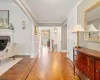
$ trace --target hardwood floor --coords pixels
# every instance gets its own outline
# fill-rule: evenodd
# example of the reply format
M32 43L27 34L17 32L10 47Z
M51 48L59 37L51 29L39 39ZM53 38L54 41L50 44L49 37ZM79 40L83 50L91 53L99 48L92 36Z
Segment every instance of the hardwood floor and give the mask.
M28 57L24 57L23 59L14 66L11 68L5 73L1 76L0 75L0 80L25 80L30 72L30 71L33 67L35 63L36 60L34 59L32 59Z
M35 64L35 62L34 59L26 58L25 58L19 62L19 63L14 66L4 74L0 77L0 80L73 80L73 71L69 64L67 59L64 57L62 53L55 52L53 53L48 53L48 48L44 47L41 52L41 54L40 52L35 60L37 60Z
M39 54L38 60L31 71L27 79L25 80L73 80L73 71L69 64L68 63L68 62L64 56L60 53L56 52L52 53L48 53L46 48L44 48L43 52Z

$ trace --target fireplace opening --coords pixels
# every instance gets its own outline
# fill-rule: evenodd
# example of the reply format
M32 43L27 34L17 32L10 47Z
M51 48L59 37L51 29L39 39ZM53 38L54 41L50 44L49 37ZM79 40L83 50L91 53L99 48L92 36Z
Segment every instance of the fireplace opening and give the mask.
M7 43L11 41L10 38L10 36L0 36L0 51L2 51L6 48L7 44Z

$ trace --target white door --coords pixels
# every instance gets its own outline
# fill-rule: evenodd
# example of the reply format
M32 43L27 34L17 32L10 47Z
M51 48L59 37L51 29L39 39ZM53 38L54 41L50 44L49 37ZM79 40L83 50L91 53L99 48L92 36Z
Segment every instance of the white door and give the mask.
M58 31L57 40L57 52L61 52L61 27L58 27Z
M75 22L76 18L74 17L70 17L68 20L68 24L67 27L68 25L67 30L67 38L68 36L67 41L67 46L68 58L72 60L73 62L73 48L76 43L76 34L71 32L73 31L72 30L75 25L76 25L76 20Z
M67 24L65 25L61 28L61 50L66 52L67 48Z

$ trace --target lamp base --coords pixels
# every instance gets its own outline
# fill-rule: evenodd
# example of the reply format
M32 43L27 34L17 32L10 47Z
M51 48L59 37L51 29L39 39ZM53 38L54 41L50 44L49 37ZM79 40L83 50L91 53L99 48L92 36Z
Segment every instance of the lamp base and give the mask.
M79 46L75 46L75 48L82 48Z

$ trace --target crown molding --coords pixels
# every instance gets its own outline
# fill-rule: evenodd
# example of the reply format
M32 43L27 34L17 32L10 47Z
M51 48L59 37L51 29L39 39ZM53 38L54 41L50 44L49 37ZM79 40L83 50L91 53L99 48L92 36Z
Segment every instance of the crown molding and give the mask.
M63 25L60 23L38 23L39 26L56 26L61 27Z
M62 22L62 26L63 26L67 25L67 18Z
M29 5L24 1L26 0L20 0L20 1L25 8L26 8L28 12L32 14L32 18L33 16L34 18L38 23L38 20L32 11L29 7Z
M38 22L38 19L37 21L36 16L35 18L32 12L28 7L23 0L14 0L14 1L25 13L26 15L28 12L28 17L32 18L32 20L36 22L38 26L61 26L61 23L59 22Z
M36 17L33 15L33 13L29 7L28 6L25 2L24 0L14 0L15 3L17 3L17 5L19 5L21 9L27 14L28 13L28 17L29 17L38 24L37 25L39 25L39 26L63 26L67 24L67 18L68 16L62 22L39 22ZM75 6L72 8L72 11L75 7L77 7L83 0L80 0L75 4ZM21 4L19 4L19 1ZM21 5L23 5L21 6ZM25 8L23 9L23 8ZM26 12L28 12L26 13ZM23 7L22 6L23 6Z
M23 0L14 0L15 4L16 4L23 10L21 11L25 11L24 12L28 17L29 18L37 24L38 24L38 22L36 18L34 16L32 12L28 7Z
M37 22L40 23L63 23L61 22Z

